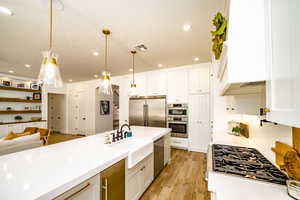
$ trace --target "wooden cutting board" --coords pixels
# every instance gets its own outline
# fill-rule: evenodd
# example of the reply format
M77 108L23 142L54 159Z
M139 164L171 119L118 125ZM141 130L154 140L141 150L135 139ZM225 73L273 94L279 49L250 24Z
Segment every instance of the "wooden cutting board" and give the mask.
M282 168L282 167L285 163L284 162L284 156L285 156L287 152L291 151L295 151L292 147L282 142L276 141L275 144L275 148L272 148L272 151L275 152L276 164Z
M299 155L300 153L300 128L293 128L293 147L298 153Z

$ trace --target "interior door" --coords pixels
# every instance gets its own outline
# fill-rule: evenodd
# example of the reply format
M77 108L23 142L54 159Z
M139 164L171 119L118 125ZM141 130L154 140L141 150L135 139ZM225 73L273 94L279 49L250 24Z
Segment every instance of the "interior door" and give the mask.
M79 109L79 127L80 133L84 135L88 135L89 134L88 117L88 113L89 107L87 99L89 95L88 91L84 90L78 92L79 96L79 103L78 101Z
M148 99L146 100L148 107L147 112L148 116L147 117L147 125L151 127L166 127L166 99L164 98L156 98L152 99Z
M271 121L291 126L300 127L300 122L299 118L300 112L300 97L299 93L300 87L300 67L299 69L300 61L299 53L300 55L300 37L299 39L300 27L299 22L300 14L299 10L300 4L300 0L288 0L284 1L280 0L269 0L267 6L267 21L268 27L267 35L268 33L267 47L268 51L267 58L267 75L268 73L267 82L267 107L271 110L267 115L267 119Z
M144 107L146 106L145 101L144 99L132 98L130 99L129 108L129 124L131 125L142 126L146 126L145 119L145 111Z

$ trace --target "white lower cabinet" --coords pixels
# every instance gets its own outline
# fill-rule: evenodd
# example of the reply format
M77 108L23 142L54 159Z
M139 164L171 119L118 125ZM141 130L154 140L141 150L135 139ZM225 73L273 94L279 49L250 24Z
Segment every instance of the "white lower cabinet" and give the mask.
M171 157L171 150L170 145L171 147L171 133L170 133L164 136L164 165L168 165L166 164L170 163L171 159L170 161Z
M72 200L99 200L100 198L100 176L98 173L97 175L83 182L76 186L59 196L53 199L56 200L67 200L65 199Z
M171 137L171 146L175 148L183 149L187 149L188 147L188 139L184 138Z
M136 165L136 166L132 168L127 170L126 181L126 200L138 200L144 192L149 186L153 180L154 178L154 168L153 153L147 157Z

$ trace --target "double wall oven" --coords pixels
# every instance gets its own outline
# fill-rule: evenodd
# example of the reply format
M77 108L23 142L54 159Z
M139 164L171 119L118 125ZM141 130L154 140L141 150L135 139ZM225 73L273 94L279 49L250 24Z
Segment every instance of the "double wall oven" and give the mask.
M168 127L172 129L171 134L172 137L188 138L188 105L186 104L168 104Z

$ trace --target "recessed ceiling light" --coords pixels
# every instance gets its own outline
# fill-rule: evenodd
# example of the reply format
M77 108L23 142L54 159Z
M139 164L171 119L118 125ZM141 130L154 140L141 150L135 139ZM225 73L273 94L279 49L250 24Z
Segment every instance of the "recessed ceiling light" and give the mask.
M186 31L190 31L191 29L191 25L190 24L186 24L183 26L183 30Z
M100 77L96 74L93 76L96 78Z
M199 61L199 59L200 58L196 57L195 56L194 61L198 62L196 61Z
M12 70L7 71L10 73L14 73L14 71Z
M131 68L128 70L131 72L134 70Z
M69 82L72 82L74 80L70 79L69 78Z
M26 68L30 68L32 66L28 64L25 64L25 65Z
M6 15L8 15L12 16L13 14L13 12L9 9L5 7L0 6L0 12Z
M98 56L99 54L99 52L95 52L97 51L93 52L94 57L95 56Z
M159 69L160 68L164 66L162 64L158 64Z

